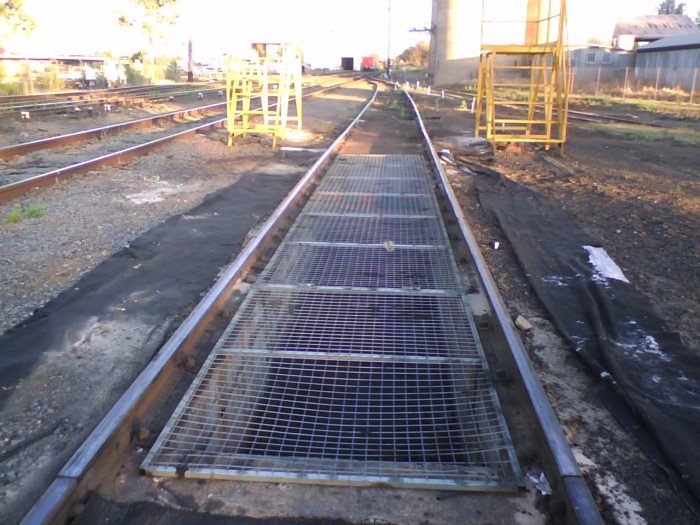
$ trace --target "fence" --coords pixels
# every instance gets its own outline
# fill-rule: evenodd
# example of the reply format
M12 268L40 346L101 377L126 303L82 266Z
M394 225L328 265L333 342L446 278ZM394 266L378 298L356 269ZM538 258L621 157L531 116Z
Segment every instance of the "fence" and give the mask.
M626 98L639 98L680 102L700 103L700 68L635 68L631 67L621 68L598 66L588 67L578 66L573 68L571 79L571 93L576 94L611 95Z
M0 60L0 95L25 95L88 87L84 66L90 62L70 64L47 60ZM113 87L119 85L134 85L155 83L164 79L175 81L181 80L176 62L167 59L156 62L136 63L119 63L115 62L91 63L91 67L94 72L94 82L90 83L90 87Z

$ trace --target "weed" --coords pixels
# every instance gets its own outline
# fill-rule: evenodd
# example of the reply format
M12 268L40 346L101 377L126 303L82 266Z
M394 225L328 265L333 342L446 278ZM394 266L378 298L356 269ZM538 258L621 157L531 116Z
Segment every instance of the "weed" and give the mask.
M670 141L680 145L691 146L700 146L700 134L693 129L683 128L663 129L635 124L588 124L583 126L594 131L632 141Z
M393 110L399 108L399 104L397 99L392 99L388 107Z
M680 185L677 184L668 192L672 195L676 197L682 197L685 193L683 189Z
M13 210L9 212L6 216L6 222L11 223L17 223L21 221L23 217L22 211L18 209L13 209Z
M21 209L16 208L12 210L7 214L5 218L6 222L11 223L17 223L26 218L32 218L41 217L45 215L45 210L40 206L36 204L31 204L26 207Z
M465 111L469 109L467 104L466 100L463 99L460 103L458 110Z
M45 210L40 206L36 204L29 204L23 211L23 216L26 218L32 218L41 217L45 215Z

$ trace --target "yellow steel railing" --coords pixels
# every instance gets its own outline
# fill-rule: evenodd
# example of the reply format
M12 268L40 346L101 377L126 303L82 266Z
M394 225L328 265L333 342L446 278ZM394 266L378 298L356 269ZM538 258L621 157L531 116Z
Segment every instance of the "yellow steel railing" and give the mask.
M486 19L482 21L482 39L477 91L475 136L484 135L491 144L514 142L543 143L548 150L553 144L562 147L566 140L568 112L569 72L565 42L566 18L566 0L527 0L527 20L524 21L525 35L522 43L502 43L503 38L497 43L483 41L498 35L497 31L485 30ZM507 20L508 28L511 33L515 21ZM486 15L486 0L482 0L483 11ZM527 112L527 117L519 116L524 108ZM492 6L500 0L488 0Z
M244 59L229 57L226 65L227 73L226 77L228 146L232 146L236 137L251 134L272 136L274 148L278 138L285 139L287 132L287 126L290 121L296 121L298 130L302 128L302 80L301 57L299 50L289 45L269 44L278 48L276 53L267 53L266 44L253 44L257 52L257 57ZM289 99L294 96L293 113L290 113Z

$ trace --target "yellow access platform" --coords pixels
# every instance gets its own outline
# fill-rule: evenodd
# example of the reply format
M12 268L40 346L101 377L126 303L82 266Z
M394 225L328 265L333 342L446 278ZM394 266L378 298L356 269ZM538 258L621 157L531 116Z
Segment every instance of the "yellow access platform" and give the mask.
M524 0L523 5L526 16L521 19L512 16L512 9L503 9L503 0L482 0L481 46L476 114L476 136L483 135L494 146L499 143L543 143L548 150L552 145L562 147L566 140L570 70L566 52L566 0Z
M251 134L272 136L274 149L278 138L286 138L288 122L295 121L300 131L302 126L302 57L299 49L293 45L273 43L256 43L251 46L255 56L251 58L229 57L226 64L227 74L227 115L228 145L232 146L236 137ZM293 111L290 111L290 99L294 97Z

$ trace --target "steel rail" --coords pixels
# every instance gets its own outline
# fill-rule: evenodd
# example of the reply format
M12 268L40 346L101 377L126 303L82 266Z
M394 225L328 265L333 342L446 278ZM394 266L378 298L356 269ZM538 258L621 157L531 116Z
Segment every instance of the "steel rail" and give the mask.
M659 124L642 122L635 120L622 117L603 115L597 113L580 111L569 109L567 111L569 120L591 123L601 123L616 122L653 127L665 127ZM462 100L468 97L475 98L476 94L458 92L453 90L434 88L436 92L439 91L444 91L448 96ZM503 107L523 112L523 108L514 104L512 105L503 105ZM541 110L536 111L541 112Z
M198 88L194 86L189 87L183 86L170 87L164 86L157 86L152 89L146 90L142 88L138 91L108 92L97 96L93 96L94 91L76 96L81 97L73 100L69 98L63 100L39 99L22 102L0 104L0 115L5 115L20 111L28 111L34 114L47 114L59 112L67 109L103 103L117 104L129 101L148 100L156 100L161 98L186 96L201 92L221 91L222 87L202 87Z
M21 522L22 525L42 525L65 522L71 503L95 486L104 471L109 468L116 455L128 448L133 436L133 428L138 422L138 417L152 407L159 393L165 389L182 359L190 350L207 326L222 310L228 297L268 246L282 226L291 218L296 207L376 98L377 91L376 84L371 98L349 125L317 160L275 210L256 235L230 265L226 267L221 276L180 326L77 450Z
M0 205L33 188L47 186L54 183L59 178L86 172L98 167L123 164L133 157L143 154L171 141L219 126L223 126L228 119L224 118L192 127L185 130L124 149L54 170L12 183L0 186ZM355 81L355 79L305 94L304 97L316 95Z
M77 90L53 92L28 95L10 95L0 96L0 107L9 105L16 102L29 101L49 100L53 98L81 97L85 98L89 98L95 95L105 95L109 96L110 94L119 95L125 93L144 91L142 92L152 91L158 89L165 90L170 88L174 89L209 85L211 83L205 82L200 83L187 83L168 86L169 85L127 86L86 90Z
M71 108L76 112L80 111L85 107L88 111L92 111L94 105L107 104L128 106L143 100L157 101L182 97L192 95L196 93L206 93L216 91L220 91L224 88L216 88L187 91L180 91L154 92L150 94L128 97L106 98L84 100L45 103L38 106L15 107L10 110L6 110L0 109L0 118L7 115L8 113L17 112L21 113L25 111L33 115L48 115L64 112L70 112Z
M0 158L7 160L15 156L85 140L94 137L101 137L108 133L114 133L137 127L154 124L161 120L177 118L205 112L226 105L225 101L213 104L183 109L106 126L45 138L23 143L0 147Z
M408 92L403 90L415 113L427 151L451 210L455 217L462 237L468 248L495 316L506 340L529 398L541 433L545 440L556 466L557 472L563 484L566 499L576 523L580 525L602 525L602 519L552 407L530 361L526 350L508 313L507 308L467 221L456 195L453 190L430 138L417 106Z
M133 100L156 100L167 97L179 97L201 92L203 93L223 90L224 86L211 87L212 85L223 84L224 80L215 82L207 82L157 86L129 86L116 88L50 93L39 95L25 95L0 97L0 116L16 111L26 110L33 110L34 113L45 114L72 107L111 102L116 103ZM309 75L318 78L343 75L327 75ZM41 105L48 106L42 109ZM67 100L59 100L63 97Z
M7 146L0 147L0 159L9 160L15 156L76 142L94 137L101 137L108 133L113 133L150 124L154 124L160 120L170 119L187 116L199 112L203 113L226 105L226 101L211 104L178 110L106 126L76 132Z

